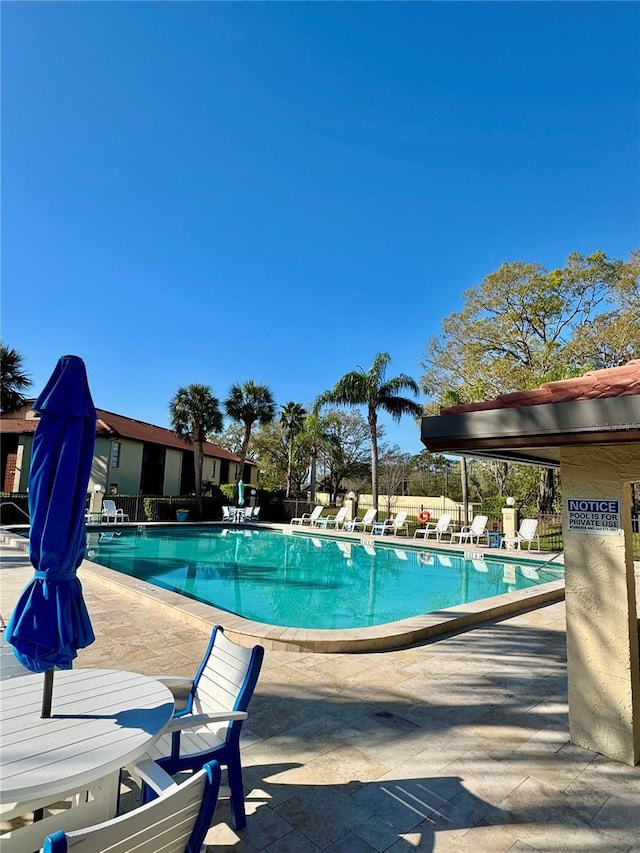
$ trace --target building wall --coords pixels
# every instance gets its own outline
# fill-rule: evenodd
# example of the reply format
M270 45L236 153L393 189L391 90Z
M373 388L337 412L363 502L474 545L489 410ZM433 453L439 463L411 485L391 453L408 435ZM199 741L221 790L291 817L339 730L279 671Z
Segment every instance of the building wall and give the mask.
M640 446L630 445L562 449L561 472L563 488L568 677L571 740L575 743L630 764L640 762L640 674L635 581L633 564L630 483L640 481ZM568 530L567 501L572 498L616 500L621 503L621 531L614 534L575 532Z
M28 481L31 459L33 443L33 438L31 435L25 436L19 436L13 492L26 492L28 487Z
M140 487L140 482L144 445L140 442L123 439L117 439L121 446L119 464L117 468L111 468L111 447L113 442L109 441L109 449L106 490L108 494L113 485L117 484L118 492L124 494L138 494Z
M169 496L179 495L183 455L182 451L174 449L166 448L165 467L163 490L163 494Z

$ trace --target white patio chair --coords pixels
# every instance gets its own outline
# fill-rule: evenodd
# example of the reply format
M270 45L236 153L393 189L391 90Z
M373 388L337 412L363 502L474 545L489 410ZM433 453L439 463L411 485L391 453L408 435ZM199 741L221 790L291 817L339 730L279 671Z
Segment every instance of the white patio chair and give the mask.
M417 528L414 534L414 538L418 538L422 536L427 540L433 534L437 541L441 540L442 536L448 533L451 522L451 515L445 513L440 516L437 522L430 522L423 528Z
M225 522L230 522L230 523L234 521L234 516L232 516L229 506L222 506L222 521Z
M115 523L120 522L129 521L129 516L121 509L116 509L115 501L111 499L104 499L102 509L102 521L107 523L111 522Z
M148 803L114 819L86 828L68 832L58 831L48 836L44 842L43 853L120 853L159 853L182 853L200 850L211 823L217 800L220 783L220 766L214 761L205 764L200 771L181 784L177 783L153 762L146 760L136 766L134 771L160 796Z
M317 505L311 513L303 513L302 516L292 518L290 524L293 525L299 525L301 526L307 524L310 526L315 526L322 513L323 507L322 505Z
M406 536L408 536L408 525L406 521L408 511L399 511L394 518L388 518L381 522L375 522L372 527L372 533L375 535L384 535L388 533L395 536L399 536L402 530L406 531Z
M335 516L328 515L326 516L320 516L316 521L316 526L325 528L326 529L333 529L338 530L343 526L346 520L346 516L348 509L345 505L344 507L339 508Z
M469 542L479 544L481 538L485 533L488 516L480 515L474 517L471 524L463 526L460 531L451 534L451 544L457 539L460 543Z
M538 523L538 519L524 518L517 533L513 536L505 536L502 541L502 545L506 548L521 550L522 544L526 543L528 550L531 550L531 545L533 541L537 541L537 550L540 550L540 537L537 533Z
M153 746L147 755L172 776L184 770L196 770L212 759L227 768L227 778L231 793L230 804L233 828L238 830L246 826L246 821L239 739L243 720L247 718L247 709L259 675L264 654L263 646L256 645L251 648L240 646L226 637L221 626L215 626L201 665L194 679L175 677L157 677L159 681L172 685L192 685L186 708L176 713L165 729L165 733Z
M349 532L355 532L359 530L365 532L368 528L372 528L377 514L378 509L371 507L373 508L368 509L362 519L358 518L345 521L342 529Z

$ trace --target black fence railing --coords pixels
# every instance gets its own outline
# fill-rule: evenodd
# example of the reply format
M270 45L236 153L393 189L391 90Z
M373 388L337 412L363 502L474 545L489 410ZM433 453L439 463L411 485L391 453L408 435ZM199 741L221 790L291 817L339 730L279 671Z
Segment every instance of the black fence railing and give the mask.
M175 521L177 510L188 509L190 521L218 521L222 519L222 506L227 502L221 497L203 497L200 501L197 497L173 496L107 495L129 518L129 522ZM260 492L257 502L261 509L261 520L287 524L293 517L299 517L313 510L316 503L297 498L287 499L265 492ZM431 521L436 521L445 510L452 515L452 530L458 530L464 522L462 507L452 513L451 509L422 502L410 505L403 502L402 508L408 512L407 518L410 536L420 526L419 515L422 510L429 512ZM0 498L0 524L24 524L28 522L28 497L26 493L1 493ZM562 517L558 515L538 515L541 550L547 552L561 552L563 548ZM632 520L634 559L640 560L640 515L633 515ZM502 530L502 518L490 514L487 526L488 531ZM387 516L386 501L379 503L378 520L384 520ZM358 513L361 517L370 505L362 500L358 506ZM323 514L336 514L338 507L325 507ZM399 507L392 504L391 513L395 514ZM476 514L482 514L482 510L476 509ZM87 510L90 503L87 495Z

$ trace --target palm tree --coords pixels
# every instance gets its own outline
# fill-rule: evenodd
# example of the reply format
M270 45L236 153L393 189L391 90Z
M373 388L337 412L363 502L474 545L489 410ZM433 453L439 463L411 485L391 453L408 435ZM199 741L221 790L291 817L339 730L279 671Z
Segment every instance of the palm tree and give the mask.
M335 404L354 407L360 405L367 406L367 419L371 441L371 472L373 505L378 508L378 410L385 411L398 421L404 415L412 415L416 417L422 414L422 406L398 392L409 390L416 396L419 392L418 384L412 378L405 374L386 380L385 373L391 359L388 353L379 353L375 357L369 372L359 368L344 375L330 391L326 391L317 398L315 405Z
M234 421L244 426L244 432L240 454L241 460L237 480L242 478L246 458L253 425L257 422L261 425L265 425L273 420L275 412L275 406L272 393L267 386L249 380L242 384L234 384L231 388L229 395L224 404L227 415Z
M196 383L179 388L169 405L169 413L173 431L187 443L193 443L194 449L195 490L198 497L202 495L202 480L204 451L203 446L209 432L221 432L223 423L218 401L208 386Z
M23 356L16 350L8 347L0 341L0 412L4 414L12 412L23 406L27 399L21 392L27 389L32 384L30 379L23 369Z
M287 475L286 498L290 497L292 480L293 455L294 441L296 437L302 430L305 418L307 413L300 403L291 401L281 407L281 411L280 422L284 430L288 446L288 458Z

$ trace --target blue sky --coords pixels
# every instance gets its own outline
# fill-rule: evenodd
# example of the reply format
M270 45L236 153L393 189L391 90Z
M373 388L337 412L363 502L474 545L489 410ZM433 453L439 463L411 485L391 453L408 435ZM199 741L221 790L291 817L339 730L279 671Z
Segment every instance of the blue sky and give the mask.
M350 369L369 366L377 351L391 353L391 376L403 371L419 379L424 347L444 316L462 307L462 293L508 260L560 266L571 251L626 257L640 242L638 3L187 3L2 3L2 340L22 353L37 395L62 353L84 357L96 406L167 426L167 404L179 386L201 381L223 401L232 383L251 379L269 384L279 405L294 400L307 404ZM386 439L413 454L422 448L413 421L388 423Z

